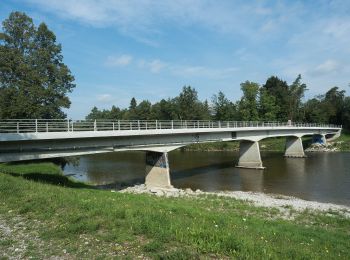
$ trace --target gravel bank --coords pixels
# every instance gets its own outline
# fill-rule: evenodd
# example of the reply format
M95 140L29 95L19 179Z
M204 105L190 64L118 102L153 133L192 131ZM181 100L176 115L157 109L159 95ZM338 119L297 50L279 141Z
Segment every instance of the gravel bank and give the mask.
M313 201L308 201L294 197L280 195L249 192L236 191L214 192L206 192L199 190L194 191L190 189L164 188L147 188L143 183L142 185L138 185L121 190L120 192L124 192L136 194L152 194L157 196L174 197L194 197L202 195L213 195L247 201L252 203L257 206L278 208L282 211L286 211L286 208L291 208L297 211L301 211L308 210L326 212L336 212L346 217L350 218L350 207L344 205L340 205L329 203L324 203Z

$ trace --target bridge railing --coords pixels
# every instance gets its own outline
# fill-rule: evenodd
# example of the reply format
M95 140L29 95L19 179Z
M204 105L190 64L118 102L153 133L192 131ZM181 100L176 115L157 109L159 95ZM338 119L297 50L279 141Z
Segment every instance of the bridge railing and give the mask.
M216 121L194 120L67 120L62 120L32 119L9 119L5 120L0 120L0 133L27 133L50 132L64 132L87 131L111 131L134 130L146 130L169 129L183 129L206 128L230 128L253 127L302 127L337 128L341 128L342 126L322 124L310 123L270 122L246 121Z

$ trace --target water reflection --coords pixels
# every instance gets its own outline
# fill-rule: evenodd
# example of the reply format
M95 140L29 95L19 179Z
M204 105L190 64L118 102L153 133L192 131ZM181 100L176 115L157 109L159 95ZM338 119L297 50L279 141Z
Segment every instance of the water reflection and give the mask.
M310 153L307 158L284 158L282 153L263 153L262 157L265 170L251 170L234 167L238 158L238 153L234 152L186 152L176 151L169 154L172 184L176 187L198 189L207 191L230 190L252 191L290 195L310 200L324 201L350 205L350 153ZM144 182L145 166L145 154L141 152L122 152L82 156L78 166L68 166L64 169L66 174L73 174L78 179L91 182L97 185L103 185L107 184L116 185L124 184L131 185Z

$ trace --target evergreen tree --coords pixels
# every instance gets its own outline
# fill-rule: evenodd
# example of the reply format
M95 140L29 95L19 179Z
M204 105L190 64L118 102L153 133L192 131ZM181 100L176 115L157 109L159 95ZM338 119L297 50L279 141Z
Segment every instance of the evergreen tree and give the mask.
M130 102L129 110L128 111L124 116L125 117L124 119L132 120L136 120L138 119L136 110L137 106L137 102L135 98L133 97Z

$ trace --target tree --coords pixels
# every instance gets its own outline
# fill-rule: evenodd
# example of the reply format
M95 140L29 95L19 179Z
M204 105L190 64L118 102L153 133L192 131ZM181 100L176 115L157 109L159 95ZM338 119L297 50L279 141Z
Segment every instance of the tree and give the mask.
M301 75L299 74L293 83L289 86L288 91L289 92L288 99L288 119L294 121L301 121L304 119L304 115L302 113L302 99L307 88L306 84L302 83L301 82Z
M190 86L184 86L181 93L180 92L179 96L174 99L176 109L177 117L178 119L183 120L199 120L206 119L210 118L209 106L206 104L201 103L198 98L198 94L196 90Z
M137 106L137 102L135 98L133 97L130 102L130 104L128 112L124 115L125 117L124 119L132 120L136 120L138 119L136 110Z
M277 113L279 110L279 108L276 103L276 98L270 94L269 93L265 88L260 88L259 91L259 114L260 120L265 121L276 121L277 119Z
M342 124L345 129L350 130L350 98L349 96L345 98L344 103L344 107L342 117Z
M62 108L70 108L70 101L67 94L71 92L75 86L73 77L69 69L63 62L63 57L61 53L61 45L56 43L56 38L53 32L49 30L45 24L41 23L38 28L35 27L31 18L24 13L18 12L13 12L2 24L2 28L3 32L1 36L0 47L0 118L65 118L66 116Z
M324 101L326 104L330 112L329 117L329 123L334 124L342 124L343 109L344 105L345 94L345 90L341 90L340 92L338 87L334 87L327 91L324 97Z
M257 98L259 89L259 85L256 83L248 81L243 82L245 83L241 83L241 90L243 91L243 95L240 101L239 102L239 106L238 110L239 114L241 120L246 121L255 121L259 120Z
M276 104L276 108L280 108L279 109L276 113L277 119L279 121L287 121L288 119L288 103L289 93L288 89L289 89L287 82L284 81L275 76L272 76L268 78L266 82L262 87L267 90L268 94L274 97L275 99Z
M177 119L176 105L174 99L170 99L170 98L167 100L163 99L159 102L154 104L152 107L152 117L153 119L164 120L172 120Z
M123 114L123 111L119 108L113 105L110 111L110 118L113 119L121 119Z
M213 116L214 120L230 121L235 120L237 116L236 113L236 107L234 103L228 100L223 92L219 91L218 95L213 95L212 100Z
M328 123L329 117L329 109L327 108L327 104L322 100L322 96L319 96L319 97L311 99L306 102L304 106L305 108L305 121L311 123Z
M136 108L135 110L137 117L138 120L150 120L151 118L151 107L152 107L151 103L147 100L143 100Z

